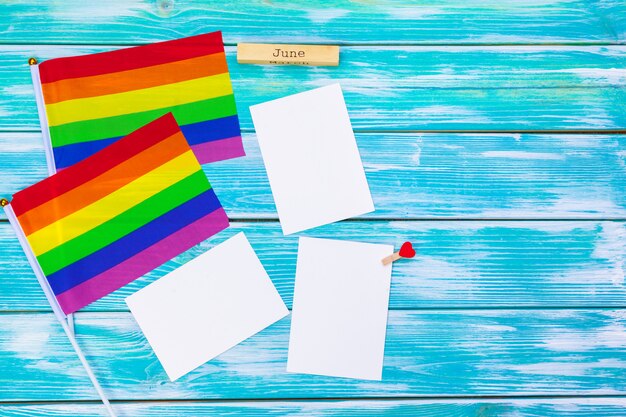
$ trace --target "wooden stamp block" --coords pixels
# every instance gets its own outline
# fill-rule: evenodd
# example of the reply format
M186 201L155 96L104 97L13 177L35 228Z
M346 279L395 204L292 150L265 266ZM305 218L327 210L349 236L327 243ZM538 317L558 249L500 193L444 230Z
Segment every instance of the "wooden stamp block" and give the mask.
M237 57L238 63L249 64L301 65L322 66L337 66L339 63L339 47L330 45L302 45L280 44L265 44L239 43L237 47Z

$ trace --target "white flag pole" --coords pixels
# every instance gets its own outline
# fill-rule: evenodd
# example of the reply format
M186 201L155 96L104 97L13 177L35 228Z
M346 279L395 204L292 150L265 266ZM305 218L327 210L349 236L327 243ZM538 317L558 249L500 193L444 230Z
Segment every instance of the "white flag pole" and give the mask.
M49 176L50 176L57 172L54 164L54 158L48 122L44 103L42 87L40 79L40 75L37 62L35 58L30 58L29 61L31 77L33 84L34 90L40 125L42 133L47 166Z
M34 58L30 58L29 62L31 77L33 84L40 125L42 131L48 174L50 176L56 173L56 169L54 163L53 151L50 136L43 94L37 60ZM74 334L74 325L73 314L67 315L67 320L71 333Z
M61 325L99 396L107 411L110 417L116 417L111 405L77 342L74 333L70 328L63 312L47 280L28 243L20 225L11 206L4 198L0 203L3 207L9 221L15 232L42 289L56 317Z

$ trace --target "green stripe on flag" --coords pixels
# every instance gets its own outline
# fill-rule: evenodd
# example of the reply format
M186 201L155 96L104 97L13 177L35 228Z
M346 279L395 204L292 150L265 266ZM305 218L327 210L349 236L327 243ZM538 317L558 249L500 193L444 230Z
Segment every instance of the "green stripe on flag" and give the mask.
M49 275L103 248L202 193L212 188L203 171L199 170L102 224L79 236L41 255L37 259L45 275Z
M233 94L229 95L191 103L142 112L104 118L76 122L50 127L50 134L53 147L58 147L71 144L124 136L171 111L179 125L186 125L236 115L237 111Z

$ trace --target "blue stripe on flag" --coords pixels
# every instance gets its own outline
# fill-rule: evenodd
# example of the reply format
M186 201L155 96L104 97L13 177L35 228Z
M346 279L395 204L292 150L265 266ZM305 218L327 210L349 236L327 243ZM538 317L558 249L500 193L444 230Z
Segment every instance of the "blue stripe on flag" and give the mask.
M47 278L54 293L59 294L109 269L142 251L177 231L221 207L219 201L212 188L175 208L132 232L107 246L51 274Z
M227 117L179 126L188 143L191 146L241 135L239 121L237 115ZM122 137L111 138L71 144L53 148L54 159L56 168L61 169L68 167L90 156L122 138Z

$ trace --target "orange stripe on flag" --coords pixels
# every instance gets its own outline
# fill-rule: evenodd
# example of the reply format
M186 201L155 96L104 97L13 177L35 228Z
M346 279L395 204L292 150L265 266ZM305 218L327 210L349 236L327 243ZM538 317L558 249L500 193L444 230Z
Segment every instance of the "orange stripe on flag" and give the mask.
M130 70L85 77L65 79L41 85L46 104L50 104L68 100L106 95L142 89L220 74L228 72L225 54L222 52L209 55L157 65Z
M26 237L35 256L37 257L97 227L119 215L201 169L192 151L188 150L181 155L157 167L153 170L79 210L60 219L51 224L36 231Z
M182 133L178 132L107 171L101 175L49 201L30 210L18 217L24 232L27 236L53 223L58 220L83 208L149 172L189 150L189 146Z

